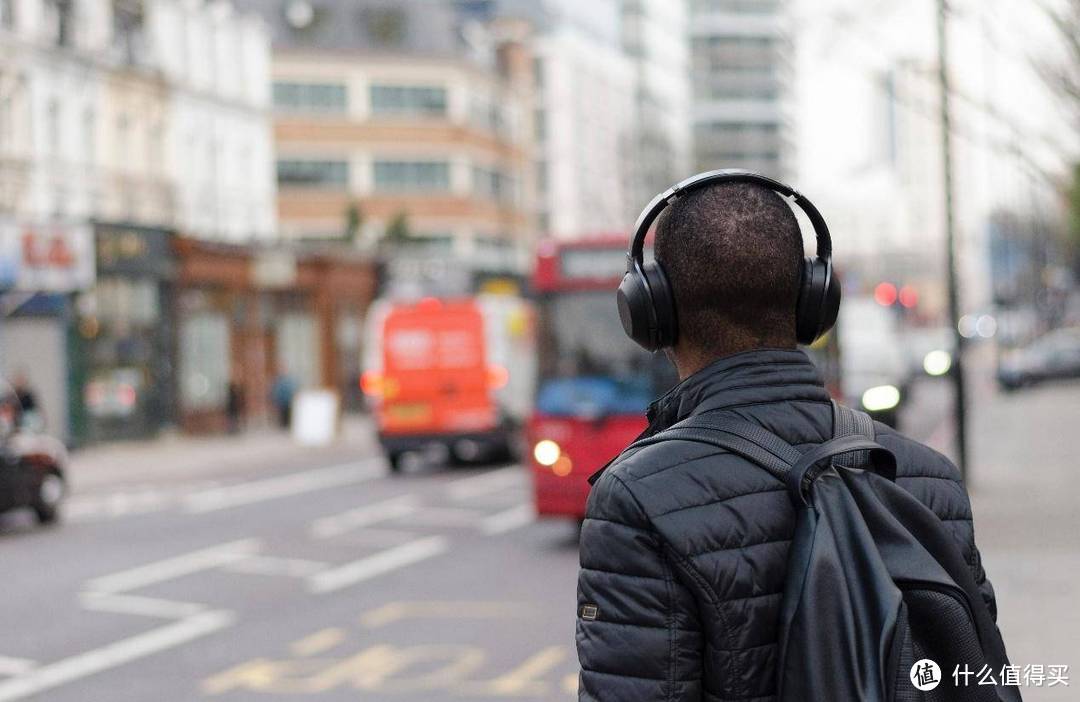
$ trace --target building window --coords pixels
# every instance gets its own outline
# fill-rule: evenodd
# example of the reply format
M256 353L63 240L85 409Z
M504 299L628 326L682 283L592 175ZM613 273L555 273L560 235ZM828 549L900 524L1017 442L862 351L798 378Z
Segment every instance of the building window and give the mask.
M47 0L42 7L44 25L50 37L57 46L65 47L73 45L73 21L74 5L73 0Z
M113 44L123 60L129 64L136 64L145 51L144 31L145 25L144 7L142 0L113 0L112 5L113 27Z
M371 112L376 115L408 115L443 116L447 114L447 92L445 88L434 86L412 86L372 85L370 89Z
M513 178L498 170L475 166L473 170L473 190L477 196L493 200L502 203L511 203L515 201L516 191L516 184Z
M693 61L695 70L705 71L748 70L770 70L779 58L780 41L774 37L750 36L713 36L707 37L695 38L693 44Z
M60 104L57 99L53 98L48 101L46 109L46 148L49 155L56 157L60 156L61 152L60 113Z
M348 182L348 164L344 161L322 160L307 160L287 159L277 161L277 181L280 185L291 186L346 186Z
M536 141L541 142L545 141L547 138L547 120L546 111L541 108L535 109L534 120L534 136Z
M15 26L15 14L16 0L0 0L0 27L7 29L13 29Z
M85 152L85 161L87 165L94 165L96 162L96 118L93 108L86 108L83 117L83 129L84 135L83 140Z
M229 320L221 313L206 312L193 315L182 322L180 329L179 340L181 404L185 410L203 410L223 407L229 378L230 352Z
M283 82L274 82L273 87L273 101L275 107L284 110L327 112L344 112L347 108L347 96L346 87L340 84Z
M444 161L391 161L381 160L374 163L374 177L375 189L379 191L433 192L450 190L450 170L449 163Z
M714 13L757 14L770 14L780 10L780 0L693 0L692 11L699 14Z

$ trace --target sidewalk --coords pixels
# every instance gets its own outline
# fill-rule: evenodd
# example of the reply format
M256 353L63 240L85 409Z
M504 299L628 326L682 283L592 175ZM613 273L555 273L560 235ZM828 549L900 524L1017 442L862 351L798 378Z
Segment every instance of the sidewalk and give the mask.
M1023 688L1024 700L1076 700L1080 694L1080 614L1075 598L1080 589L1080 473L1080 382L1059 382L1012 394L998 394L983 378L973 380L973 419L970 434L971 463L969 481L975 517L976 537L987 572L997 591L1000 625L1013 665L1069 665L1070 687Z
M343 418L337 441L326 447L309 447L297 445L288 432L271 429L254 429L234 435L192 436L176 434L143 441L121 442L97 445L78 450L71 454L69 477L75 492L80 492L121 484L213 481L235 476L257 476L262 466L294 465L299 468L349 461L377 454L373 427L368 415L350 415Z

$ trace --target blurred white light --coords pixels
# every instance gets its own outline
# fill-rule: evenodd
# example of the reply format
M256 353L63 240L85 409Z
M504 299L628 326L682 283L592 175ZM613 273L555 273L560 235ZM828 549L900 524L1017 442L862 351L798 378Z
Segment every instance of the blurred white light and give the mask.
M966 314L961 317L958 322L958 332L965 338L971 338L975 336L977 332L977 321L975 315Z
M882 411L891 409L897 406L900 400L900 392L895 386L889 385L871 387L862 394L862 404L865 409L869 411Z
M923 367L926 373L931 376L941 376L946 374L951 368L951 355L948 351L939 349L928 352L924 358Z
M997 321L992 315L981 315L978 319L975 325L976 333L981 337L986 338L990 338L994 336L997 330Z
M552 466L557 462L561 454L561 448L556 442L549 439L544 439L537 442L534 448L533 455L538 464L545 466Z
M286 19L293 28L298 29L303 29L309 26L314 18L314 9L310 3L305 0L295 0L286 7Z

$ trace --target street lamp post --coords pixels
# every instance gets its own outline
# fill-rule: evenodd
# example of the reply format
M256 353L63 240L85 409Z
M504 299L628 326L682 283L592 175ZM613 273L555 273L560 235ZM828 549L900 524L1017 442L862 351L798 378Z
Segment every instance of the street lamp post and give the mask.
M947 0L937 0L937 40L942 142L943 186L947 262L947 277L949 316L955 347L951 376L954 388L954 413L956 433L957 463L962 477L966 482L968 465L966 427L966 391L964 367L964 353L966 340L959 330L960 306L956 253L956 243L954 209L950 95L947 34L948 14Z

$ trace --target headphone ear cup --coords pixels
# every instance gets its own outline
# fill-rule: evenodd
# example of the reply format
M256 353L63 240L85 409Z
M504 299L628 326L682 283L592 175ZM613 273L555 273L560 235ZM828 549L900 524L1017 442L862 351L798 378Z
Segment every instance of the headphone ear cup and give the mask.
M822 305L822 320L818 330L818 338L833 328L837 320L842 297L842 291L839 278L832 269L831 263L826 263L827 285L824 299Z
M677 340L678 329L674 296L669 280L661 264L654 260L644 265L643 269L651 294L656 326L655 341L656 349L673 347Z
M657 348L652 330L651 318L652 314L649 293L644 280L635 272L631 271L626 273L618 288L617 295L617 303L620 320L624 331L630 339L649 351L655 351Z
M818 338L823 318L822 307L826 293L827 264L816 257L805 257L803 263L796 312L796 337L799 344L810 345Z

